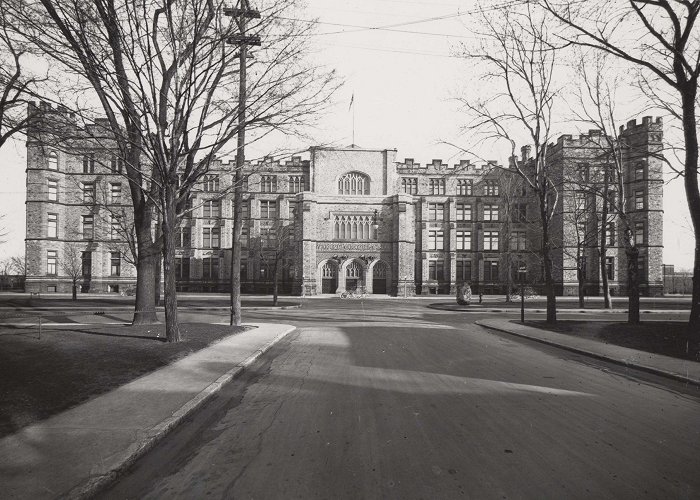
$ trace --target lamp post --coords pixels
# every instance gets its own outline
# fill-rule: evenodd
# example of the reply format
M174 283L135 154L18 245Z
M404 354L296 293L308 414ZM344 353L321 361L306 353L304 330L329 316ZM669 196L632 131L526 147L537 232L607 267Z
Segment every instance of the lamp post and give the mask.
M520 320L524 325L525 319L525 307L524 286L524 277L525 273L521 271L524 263L521 259L521 255L518 255L518 276L520 283L521 308Z
M407 285L409 277L408 276L404 276L404 298L407 298Z

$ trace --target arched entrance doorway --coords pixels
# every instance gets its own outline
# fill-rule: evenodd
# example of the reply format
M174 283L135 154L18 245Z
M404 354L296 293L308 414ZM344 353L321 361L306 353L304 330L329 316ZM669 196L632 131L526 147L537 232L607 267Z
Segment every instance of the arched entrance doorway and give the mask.
M363 268L361 264L357 261L354 260L348 264L346 268L345 277L346 284L345 285L345 290L350 291L360 289L364 286L363 279Z
M338 286L338 268L335 264L330 261L326 261L323 265L321 269L322 286L321 289L322 289L321 293L326 294L331 294L335 293Z
M387 285L388 269L387 264L381 261L376 263L373 267L372 274L372 293L377 294L387 294Z

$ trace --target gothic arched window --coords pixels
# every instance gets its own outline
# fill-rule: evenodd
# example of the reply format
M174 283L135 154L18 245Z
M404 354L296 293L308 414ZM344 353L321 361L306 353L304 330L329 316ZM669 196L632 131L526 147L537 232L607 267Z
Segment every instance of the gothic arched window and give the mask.
M369 177L361 173L355 172L350 172L340 177L338 181L338 193L342 195L370 195L370 181Z

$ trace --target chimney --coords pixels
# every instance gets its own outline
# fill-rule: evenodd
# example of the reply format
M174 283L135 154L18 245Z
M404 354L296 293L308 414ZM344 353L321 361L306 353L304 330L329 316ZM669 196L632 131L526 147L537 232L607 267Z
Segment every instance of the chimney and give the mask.
M522 147L521 148L522 162L524 163L528 160L530 159L531 145L527 145Z

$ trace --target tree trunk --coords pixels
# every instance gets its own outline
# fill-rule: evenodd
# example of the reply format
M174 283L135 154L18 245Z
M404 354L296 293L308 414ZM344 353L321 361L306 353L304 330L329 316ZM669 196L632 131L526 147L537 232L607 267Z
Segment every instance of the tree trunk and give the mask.
M639 251L636 246L632 246L626 249L627 261L628 291L628 323L633 324L638 324L640 321L640 309L639 286L638 259Z
M74 280L72 286L72 300L75 301L77 300L77 284Z
M241 278L240 274L241 260L241 245L240 240L242 232L241 208L242 202L242 173L245 163L245 125L246 115L245 111L247 95L246 86L247 44L242 44L239 49L239 74L238 119L236 160L234 179L234 209L231 260L230 326L240 326L242 322L241 297ZM241 34L245 35L245 17L241 19Z
M175 265L175 245L176 209L176 193L174 188L170 184L166 184L163 189L163 215L162 222L163 258L164 280L164 301L166 332L166 337L168 342L179 342L181 339L178 322Z
M156 268L154 278L155 280L154 285L154 289L155 294L154 299L154 306L159 306L161 297L161 273L162 259L158 258L156 261Z
M550 247L551 245L549 231L548 210L548 205L542 194L540 196L540 214L542 226L542 253L545 275L545 290L547 299L546 314L546 323L556 323L556 301L555 286L553 277L552 262Z
M580 267L580 260L579 265L577 269L578 287L578 294L579 308L584 310L585 306L585 290L584 279L582 271Z
M509 250L507 247L505 256L506 262L506 267L505 265L506 273L506 303L511 303L512 287L512 274L510 254ZM509 233L506 229L506 238L508 238Z
M160 257L157 247L150 239L150 223L145 238L143 234L144 230L137 227L138 260L136 264L137 274L135 308L132 325L151 324L158 323L155 306L155 279L157 266L157 262Z
M695 247L691 307L689 321L689 330L696 338L700 337L700 196L700 191L698 183L698 147L697 124L695 112L697 85L697 79L693 79L681 92L683 116L683 123L685 146L684 183L695 239Z
M605 246L601 246L600 256L599 263L600 261L601 277L601 283L604 301L604 309L612 309L612 303L609 284L608 277L606 270L606 264L607 250Z

